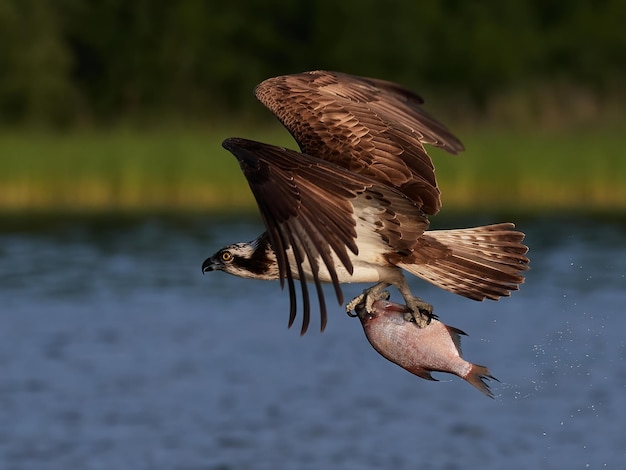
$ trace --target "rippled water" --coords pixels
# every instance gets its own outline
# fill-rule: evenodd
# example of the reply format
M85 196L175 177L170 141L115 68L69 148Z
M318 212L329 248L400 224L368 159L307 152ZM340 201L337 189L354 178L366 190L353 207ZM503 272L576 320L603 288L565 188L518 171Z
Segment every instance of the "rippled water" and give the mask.
M201 276L200 263L223 243L252 239L261 228L254 221L192 218L1 219L0 237L0 468L13 469L392 469L499 469L626 468L626 294L626 221L588 218L532 218L519 221L531 248L532 268L521 291L500 302L477 303L440 291L414 279L411 286L434 305L443 322L465 330L464 353L468 360L487 365L502 382L493 384L496 400L489 400L457 377L439 374L440 382L427 382L382 359L367 343L359 323L331 304L328 331L299 337L297 328L286 330L288 301L276 283L242 280L220 273ZM449 226L501 221L502 217L486 217L482 220L446 221ZM349 286L345 297L358 293L362 286Z

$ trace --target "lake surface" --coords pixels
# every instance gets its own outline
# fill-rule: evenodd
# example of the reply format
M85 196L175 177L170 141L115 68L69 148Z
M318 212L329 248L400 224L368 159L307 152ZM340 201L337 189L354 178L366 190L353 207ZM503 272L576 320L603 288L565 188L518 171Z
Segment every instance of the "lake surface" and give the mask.
M463 341L465 359L488 366L501 383L491 382L496 399L491 401L459 378L438 373L439 382L427 382L386 361L369 346L357 319L349 318L328 294L330 315L327 331L320 335L316 321L303 338L298 327L287 330L288 299L276 283L244 280L221 273L201 274L201 262L224 244L253 239L262 228L255 220L210 217L80 218L0 218L0 468L5 469L466 469L547 469L626 468L626 218L562 217L514 217L527 236L532 268L520 292L498 302L477 303L442 291L413 278L411 288L433 304L441 320L470 334ZM447 227L506 221L508 217L485 216L442 220ZM346 299L358 294L364 285L346 287Z

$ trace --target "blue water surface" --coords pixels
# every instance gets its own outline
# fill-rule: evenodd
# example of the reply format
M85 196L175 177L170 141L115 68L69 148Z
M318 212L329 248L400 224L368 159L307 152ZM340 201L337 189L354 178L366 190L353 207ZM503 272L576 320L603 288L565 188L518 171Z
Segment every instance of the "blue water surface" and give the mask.
M222 273L201 274L201 262L223 244L253 239L262 227L255 220L212 217L112 217L39 218L4 218L0 230L0 468L7 469L442 469L545 469L626 468L626 219L593 217L522 217L517 226L526 232L533 266L521 291L499 302L475 302L444 292L412 277L411 288L433 304L442 321L465 331L464 357L487 367L502 381L491 385L497 397L492 401L455 376L437 374L440 383L421 380L379 356L365 339L359 321L346 316L328 291L330 318L326 332L319 334L317 318L307 335L299 337L299 327L287 330L288 298L276 282L242 280ZM445 221L446 227L504 221L503 217L485 217ZM364 285L346 287L346 299L358 294Z

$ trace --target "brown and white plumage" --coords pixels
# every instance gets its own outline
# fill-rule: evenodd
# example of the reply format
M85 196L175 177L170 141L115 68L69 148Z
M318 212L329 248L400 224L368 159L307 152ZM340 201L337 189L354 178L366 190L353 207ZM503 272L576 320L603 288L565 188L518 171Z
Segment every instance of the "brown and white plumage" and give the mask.
M294 137L302 152L336 164L356 173L362 174L399 190L409 198L421 205L424 212L430 215L436 214L441 206L440 196L435 177L433 164L423 144L438 146L453 154L463 150L463 145L447 128L419 108L423 101L419 96L397 84L382 80L324 71L315 71L271 78L258 85L255 91L257 98L273 112Z
M267 231L252 242L227 246L203 262L203 271L222 270L241 277L286 280L291 300L290 326L297 312L295 280L300 280L303 304L302 334L307 330L310 317L310 295L306 281L313 281L320 306L323 330L326 323L326 309L321 283L333 283L339 303L344 303L340 284L347 282L376 282L375 294L391 283L397 287L414 312L422 305L411 293L402 273L402 268L445 289L476 300L506 296L524 280L520 273L527 268L526 247L522 244L523 234L514 231L512 223L462 230L428 231L428 216L437 213L441 204L432 162L423 145L427 143L440 146L453 153L463 149L461 143L443 126L420 109L421 99L409 91L394 83L330 72L319 71L268 79L256 88L256 96L274 112L296 139L302 152L238 138L227 139L223 145L236 156L258 204Z

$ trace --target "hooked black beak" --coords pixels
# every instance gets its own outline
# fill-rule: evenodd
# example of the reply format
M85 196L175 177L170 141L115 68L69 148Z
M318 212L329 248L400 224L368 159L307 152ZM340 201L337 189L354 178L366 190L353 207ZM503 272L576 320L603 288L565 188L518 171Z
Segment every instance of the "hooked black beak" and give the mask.
M203 274L217 269L216 263L214 261L212 257L210 257L205 260L202 265L202 272Z

